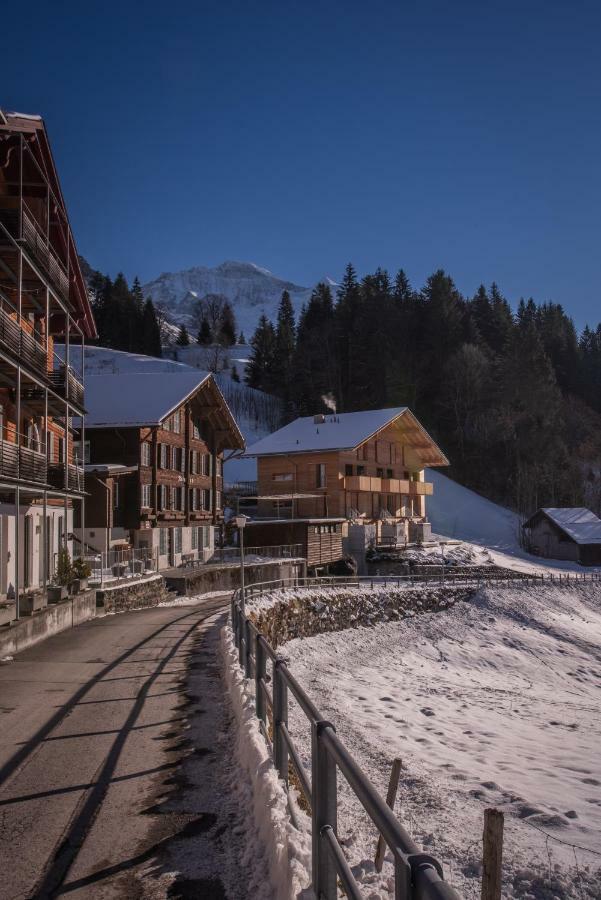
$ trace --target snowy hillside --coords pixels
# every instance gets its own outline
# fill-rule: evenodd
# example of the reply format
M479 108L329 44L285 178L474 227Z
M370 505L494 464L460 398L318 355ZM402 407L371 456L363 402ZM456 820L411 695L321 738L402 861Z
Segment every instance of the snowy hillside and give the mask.
M601 881L601 799L599 646L601 642L601 597L598 583L569 588L555 586L482 590L471 600L436 613L412 614L404 620L299 639L283 645L292 670L380 790L385 793L393 758L402 757L403 769L396 811L415 839L443 862L449 881L468 899L480 897L483 809L493 806L505 812L504 860L502 892L503 900L598 900ZM373 870L374 829L340 778L339 833L357 878L370 888L370 898L390 898L390 861L380 877ZM307 759L311 742L294 705L290 728Z
M271 320L275 320L277 308L283 291L288 290L297 314L310 295L311 289L274 276L271 272L252 263L227 261L213 268L200 266L173 273L167 272L143 286L144 295L152 297L153 303L162 305L172 321L197 329L194 313L198 300L209 293L223 295L231 302L238 326L249 338L254 331L261 314L266 314Z
M510 510L491 501L458 483L434 469L427 469L426 480L434 484L434 494L426 499L427 511L434 533L451 538L457 538L500 550L511 551L519 549L519 534L520 524L518 516Z

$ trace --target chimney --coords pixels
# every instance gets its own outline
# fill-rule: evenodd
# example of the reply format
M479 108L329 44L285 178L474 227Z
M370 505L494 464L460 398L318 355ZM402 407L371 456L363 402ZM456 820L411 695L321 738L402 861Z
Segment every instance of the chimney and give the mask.
M324 414L315 414L313 420L315 425L325 424L326 420L326 418Z

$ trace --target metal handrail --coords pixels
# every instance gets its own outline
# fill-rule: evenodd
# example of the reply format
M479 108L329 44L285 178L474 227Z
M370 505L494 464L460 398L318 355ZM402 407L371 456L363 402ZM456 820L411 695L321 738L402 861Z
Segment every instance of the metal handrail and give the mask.
M442 868L437 859L421 851L336 734L333 724L326 720L261 632L247 615L243 606L241 592L233 594L231 609L231 627L240 662L248 679L254 672L256 713L265 734L267 722L267 704L270 709L273 728L273 743L269 744L279 776L287 785L290 763L303 793L311 805L312 823L312 886L316 896L325 900L336 900L338 877L349 897L359 900L363 897L337 838L337 793L336 774L339 769L355 795L386 842L394 858L395 874L395 896L400 900L460 900L457 892L444 882ZM312 742L310 780L288 730L288 693L289 689L311 726ZM269 692L266 677L267 657L273 662L273 692Z

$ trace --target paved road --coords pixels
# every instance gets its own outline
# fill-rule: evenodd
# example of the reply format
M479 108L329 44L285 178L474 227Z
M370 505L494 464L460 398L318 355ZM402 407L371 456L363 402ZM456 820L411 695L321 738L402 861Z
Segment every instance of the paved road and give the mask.
M228 602L215 599L192 607L155 608L101 618L56 636L18 655L12 663L0 667L0 899L64 896L103 898L134 895L123 889L123 872L150 855L144 852L152 819L141 814L180 762L178 739L192 701L185 696L188 657L199 640L199 625Z

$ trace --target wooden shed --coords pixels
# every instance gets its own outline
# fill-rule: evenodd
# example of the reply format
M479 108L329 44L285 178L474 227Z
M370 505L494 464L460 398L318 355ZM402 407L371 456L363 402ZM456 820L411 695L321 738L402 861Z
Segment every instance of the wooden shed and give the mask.
M601 519L587 508L541 508L524 523L525 545L531 552L547 558L572 560L586 566L601 566Z
M300 545L302 556L306 559L308 569L329 565L343 558L342 540L343 518L309 518L305 519L280 519L251 521L247 523L245 540L248 546L263 547L278 545Z

